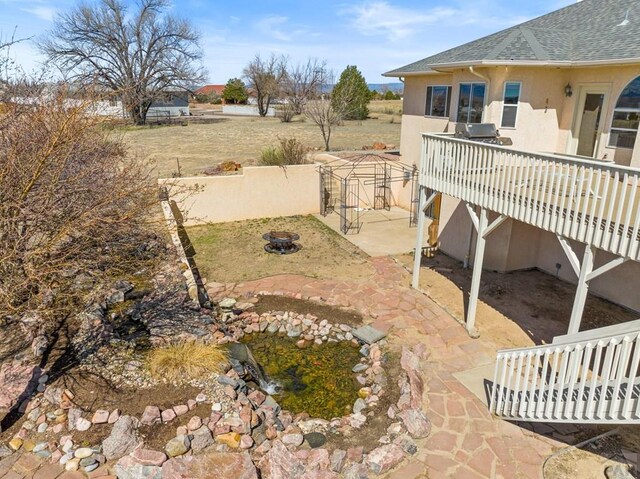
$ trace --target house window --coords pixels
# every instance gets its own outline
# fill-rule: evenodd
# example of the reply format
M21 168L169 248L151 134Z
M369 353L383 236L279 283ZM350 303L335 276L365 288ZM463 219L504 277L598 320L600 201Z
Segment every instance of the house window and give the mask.
M436 86L427 86L427 93L425 113L426 116L445 117L449 117L449 101L451 94L451 86L444 86L438 85Z
M501 127L515 128L518 105L521 88L521 82L506 82L504 89L503 106Z
M461 83L459 93L459 103L458 108L457 121L461 123L481 123L484 106L485 91L486 85L483 83Z
M632 149L634 147L640 121L640 77L636 77L622 92L614 110L610 133L609 146L615 147L628 148Z

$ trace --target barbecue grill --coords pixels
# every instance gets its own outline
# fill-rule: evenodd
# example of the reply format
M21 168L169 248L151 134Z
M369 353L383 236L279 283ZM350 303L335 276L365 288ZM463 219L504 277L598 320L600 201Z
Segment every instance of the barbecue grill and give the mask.
M481 123L477 124L457 123L455 130L455 137L479 142L500 145L512 145L512 141L510 138L500 136L499 132L494 123Z

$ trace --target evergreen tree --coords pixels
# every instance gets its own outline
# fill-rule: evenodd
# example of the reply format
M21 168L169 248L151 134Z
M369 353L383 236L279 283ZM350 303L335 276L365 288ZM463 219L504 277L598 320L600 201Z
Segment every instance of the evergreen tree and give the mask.
M369 112L367 106L371 98L371 93L365 79L356 66L347 66L341 75L331 94L331 102L334 109L340 111L345 111L344 119L348 119L363 120L367 118Z
M223 90L222 96L227 103L237 104L241 104L246 102L248 98L248 93L245 85L243 81L237 78L233 78L228 81Z

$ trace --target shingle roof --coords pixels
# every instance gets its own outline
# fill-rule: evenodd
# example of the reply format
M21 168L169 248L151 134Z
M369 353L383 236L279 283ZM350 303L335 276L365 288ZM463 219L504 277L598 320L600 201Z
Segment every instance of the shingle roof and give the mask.
M523 62L576 63L586 64L614 60L630 61L637 60L640 64L640 0L585 0L507 29L387 72L384 76L401 76L405 74L428 72L434 68L452 64L466 64ZM625 18L629 18L627 25L620 25Z

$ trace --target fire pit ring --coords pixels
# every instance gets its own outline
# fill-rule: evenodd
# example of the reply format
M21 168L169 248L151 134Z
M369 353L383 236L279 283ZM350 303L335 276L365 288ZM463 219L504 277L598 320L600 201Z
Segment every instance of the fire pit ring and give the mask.
M300 239L299 234L283 231L271 231L262 235L263 239L270 242L264 246L265 252L276 254L289 254L294 253L300 250L300 246L293 242Z

